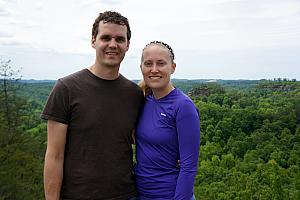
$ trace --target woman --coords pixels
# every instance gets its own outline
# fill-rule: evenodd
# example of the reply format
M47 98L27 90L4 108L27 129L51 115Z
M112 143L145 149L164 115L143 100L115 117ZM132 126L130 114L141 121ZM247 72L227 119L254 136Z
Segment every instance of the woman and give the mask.
M193 190L194 178L196 174L200 141L200 125L198 112L191 99L178 89L174 87L170 81L171 74L175 71L176 65L174 61L174 54L172 48L164 42L155 41L150 43L143 49L141 63L141 69L143 76L145 85L150 88L150 92L146 92L146 101L136 129L136 155L137 163L135 171L138 195L138 200L187 200L194 199Z

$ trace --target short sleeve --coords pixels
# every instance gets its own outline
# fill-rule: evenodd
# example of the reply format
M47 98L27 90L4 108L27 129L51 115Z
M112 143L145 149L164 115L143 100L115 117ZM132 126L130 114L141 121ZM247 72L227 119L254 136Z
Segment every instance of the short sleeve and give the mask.
M56 82L56 83L51 92L49 96L43 111L41 115L41 118L47 120L53 120L61 123L68 124L69 124L69 120L70 118L69 114L70 106L70 102L69 92L67 88L60 79Z

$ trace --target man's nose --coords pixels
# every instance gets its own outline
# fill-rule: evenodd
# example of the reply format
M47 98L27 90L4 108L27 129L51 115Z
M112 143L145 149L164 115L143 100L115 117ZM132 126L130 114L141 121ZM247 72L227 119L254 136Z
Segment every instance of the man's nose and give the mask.
M117 41L116 43L115 39L111 39L109 43L109 47L114 48L118 47L117 46Z

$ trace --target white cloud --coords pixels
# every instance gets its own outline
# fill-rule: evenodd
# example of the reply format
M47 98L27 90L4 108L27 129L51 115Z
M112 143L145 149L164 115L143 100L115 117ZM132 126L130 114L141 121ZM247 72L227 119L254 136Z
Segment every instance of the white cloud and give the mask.
M94 52L90 45L90 41L92 24L98 13L107 10L114 10L120 12L129 19L132 31L131 46L121 71L132 78L139 77L139 72L134 65L138 66L142 48L149 42L153 40L162 40L168 43L173 47L179 62L187 71L179 67L176 76L186 78L201 74L196 69L201 63L198 58L207 54L206 64L210 66L212 70L205 70L212 75L206 74L207 77L213 77L213 71L220 71L225 66L237 76L241 75L246 71L240 69L238 65L251 65L258 72L263 69L274 71L267 67L262 67L264 63L275 66L271 56L266 56L262 50L267 50L275 49L285 56L284 48L291 54L295 53L297 48L300 48L300 2L296 0L254 0L250 1L242 0L190 0L178 2L171 0L154 0L150 1L140 0L108 0L104 1L94 0L66 0L62 1L56 0L22 1L12 0L8 1L0 0L0 54L7 55L14 53L12 48L23 47L19 50L25 53L13 59L25 61L27 47L29 52L34 52L46 59L48 52L55 52L57 63L64 63L63 54L68 58L69 67L72 63L69 58L79 61L81 65L87 64L85 59L74 59L75 55L85 55L92 60ZM291 71L300 60L293 58L293 62L289 62L288 57L283 57L278 62L287 69ZM242 58L234 52L245 52L245 56L251 52L258 52ZM254 60L264 60L264 62L251 62ZM32 58L33 53L28 53L28 58ZM41 65L48 65L40 59ZM214 62L218 57L222 62ZM225 78L231 74L223 73ZM255 77L257 73L249 73ZM239 63L234 60L244 60ZM226 53L224 57L218 55Z
M0 32L0 39L3 38L8 38L12 37L12 35L8 33L4 32Z

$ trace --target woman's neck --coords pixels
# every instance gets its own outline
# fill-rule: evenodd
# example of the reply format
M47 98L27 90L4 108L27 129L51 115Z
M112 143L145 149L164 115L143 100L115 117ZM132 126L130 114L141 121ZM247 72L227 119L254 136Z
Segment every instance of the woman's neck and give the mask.
M175 89L173 85L171 83L169 84L165 88L161 89L163 88L156 89L152 89L152 92L155 98L156 99L160 99L166 96L174 89Z

